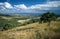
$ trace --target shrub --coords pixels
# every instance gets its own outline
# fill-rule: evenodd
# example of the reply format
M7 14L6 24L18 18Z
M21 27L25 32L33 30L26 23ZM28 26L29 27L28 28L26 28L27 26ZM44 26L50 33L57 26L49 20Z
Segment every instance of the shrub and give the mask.
M5 24L5 27L4 25L3 30L7 30L12 28L13 26L10 24Z

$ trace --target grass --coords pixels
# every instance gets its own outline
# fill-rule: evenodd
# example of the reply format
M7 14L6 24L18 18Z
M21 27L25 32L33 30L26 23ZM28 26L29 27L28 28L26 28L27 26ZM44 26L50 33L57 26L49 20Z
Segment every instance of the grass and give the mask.
M53 22L51 23L51 26L47 26L47 23L42 23L42 24L39 24L37 20L29 20L29 21L22 24L15 21L19 20L20 18L18 19L16 18L16 19L12 19L8 21L4 19L2 19L0 18L1 21L0 24L1 26L4 26L4 24L7 24L8 23L9 25L8 25L8 28L10 26L12 27L12 29L9 29L5 31L0 31L0 39L60 39L59 35L60 36L60 21L56 21L56 22L53 21ZM12 27L13 24L13 27ZM3 23L3 24L2 23ZM2 25L1 24L2 24Z
M54 26L59 27L57 26L59 22L53 23L55 22L52 22L51 27L48 26L47 28L47 23L39 24L40 23L35 23L24 25L21 27L17 27L7 31L3 31L3 33L1 34L4 34L0 36L3 36L3 39L5 36L5 39L13 39L14 38L15 39L55 39L59 38L60 34L57 33L53 31L53 29L57 29L53 26L56 25ZM30 28L33 26L35 28ZM48 29L50 28L50 30ZM8 34L7 35L7 33L8 33ZM10 35L10 36L9 37L9 35ZM13 37L13 36L14 36L15 37ZM8 38L6 38L6 37L7 37ZM10 38L10 37L11 37L12 38Z
M0 17L0 27L4 28L3 27L7 24L9 25L6 26L11 25L8 27L6 28L11 29L9 27L13 28L14 27L16 27L21 25L23 24L16 22L19 20L26 20L28 18L16 18L9 16L11 17L7 17L7 18L13 18L11 20L7 19L4 19L1 17L5 17L7 16L4 16ZM11 27L11 26L12 26L13 27Z
M57 28L52 30L55 32L60 33L60 23L58 23L56 24Z
M5 29L5 30L11 29L15 27L18 27L18 26L23 26L23 25L31 24L31 23L34 23L38 21L38 19L32 19L28 21L27 22L21 23L21 22L17 22L18 20L25 20L29 18L23 18L24 17L16 18L16 17L12 17L12 16L2 16L2 17L0 17L0 26L4 30ZM11 19L8 19L8 18L11 18ZM8 27L8 26L10 26ZM6 18L7 18L7 19ZM7 24L8 24L8 25ZM6 26L5 26L6 25ZM7 29L6 29L7 28Z

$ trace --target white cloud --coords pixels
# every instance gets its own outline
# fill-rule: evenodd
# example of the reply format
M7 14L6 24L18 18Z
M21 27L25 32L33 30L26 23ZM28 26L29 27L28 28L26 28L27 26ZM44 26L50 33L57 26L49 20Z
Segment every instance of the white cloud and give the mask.
M39 4L33 5L28 8L33 9L37 9L44 10L48 10L53 7L54 8L55 7L59 7L60 5L60 1L52 1L54 2L49 2L45 4Z
M50 1L52 2L48 2L44 4L39 4L33 5L28 7L25 5L24 4L14 5L14 7L9 3L8 2L0 3L0 12L5 13L36 13L43 12L45 10L57 10L55 9L60 10L59 8L60 6L60 1Z
M13 7L10 3L6 2L4 4L6 8L13 8Z
M24 4L19 4L21 5L13 5L17 8L24 9L28 9L27 8Z

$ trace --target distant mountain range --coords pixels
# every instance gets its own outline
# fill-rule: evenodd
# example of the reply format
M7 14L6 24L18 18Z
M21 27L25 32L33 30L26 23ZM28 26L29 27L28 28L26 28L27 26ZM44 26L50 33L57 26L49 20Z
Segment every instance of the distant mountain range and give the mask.
M10 13L8 14L0 14L0 16L40 16L44 13ZM56 15L60 17L60 13L58 14L57 12Z

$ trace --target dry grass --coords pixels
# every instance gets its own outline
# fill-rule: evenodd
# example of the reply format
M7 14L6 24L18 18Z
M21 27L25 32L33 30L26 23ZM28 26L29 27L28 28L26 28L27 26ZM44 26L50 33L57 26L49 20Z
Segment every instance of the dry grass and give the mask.
M57 35L58 36L58 34L57 34L54 31L51 30L54 29L58 27L57 25L60 24L60 22L53 22L51 23L51 26L47 26L47 23L39 24L39 23L32 23L32 24L25 25L26 26L18 27L5 31L2 32L2 31L0 32L0 39L54 39L55 36ZM59 39L59 37L56 37L56 39L58 38ZM60 35L60 34L59 35Z

